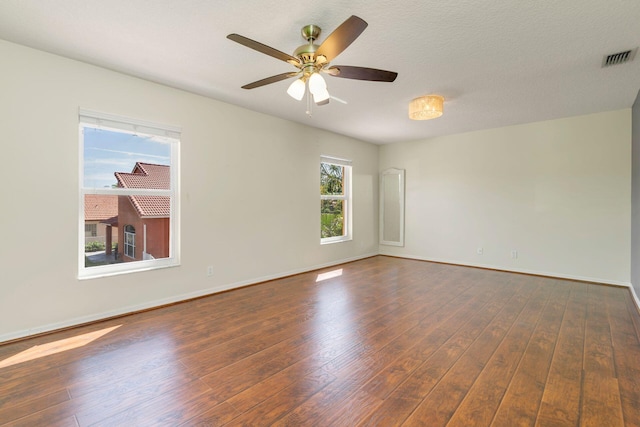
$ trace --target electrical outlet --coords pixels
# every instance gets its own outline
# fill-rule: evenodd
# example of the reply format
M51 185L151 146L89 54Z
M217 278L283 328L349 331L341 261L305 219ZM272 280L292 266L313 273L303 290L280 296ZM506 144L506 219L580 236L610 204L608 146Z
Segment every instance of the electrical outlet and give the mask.
M512 259L516 259L518 258L518 254L517 250L512 250L511 253L511 257Z
M478 255L482 255L483 253L483 249L482 247L478 247L477 249L477 253Z
M207 275L208 277L213 276L214 272L213 266L208 266L207 269Z

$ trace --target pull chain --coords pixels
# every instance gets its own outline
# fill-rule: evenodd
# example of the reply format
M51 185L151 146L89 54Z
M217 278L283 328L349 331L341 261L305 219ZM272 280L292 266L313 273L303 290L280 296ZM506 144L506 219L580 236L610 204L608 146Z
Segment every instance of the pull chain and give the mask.
M312 114L312 109L311 94L307 85L305 89L307 102L307 106L306 113L309 118L311 118Z

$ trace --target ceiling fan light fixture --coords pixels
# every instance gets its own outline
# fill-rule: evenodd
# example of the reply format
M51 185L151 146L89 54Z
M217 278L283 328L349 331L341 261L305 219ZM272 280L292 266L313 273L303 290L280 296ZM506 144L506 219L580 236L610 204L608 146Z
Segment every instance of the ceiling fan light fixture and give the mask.
M313 93L314 102L319 105L323 105L327 103L330 97L330 95L326 88L325 89L319 92L315 93Z
M319 95L327 91L327 87L326 83L324 79L318 72L313 72L309 78L309 89L314 96Z
M444 98L439 95L426 95L413 99L409 104L409 118L413 120L427 120L440 117L443 113L443 108Z
M305 83L303 79L297 79L291 84L287 90L287 93L293 98L299 101L304 97L306 86L305 88Z
M325 73L338 78L379 82L392 82L397 78L397 73L389 71L365 67L353 66L329 66L332 60L340 54L356 40L368 25L362 18L352 15L335 29L323 42L318 45L313 42L319 38L321 30L317 25L307 25L302 28L301 35L308 42L297 48L292 55L288 54L264 44L235 33L226 35L228 39L261 53L285 62L295 67L296 71L282 73L255 81L251 83L243 85L241 89L253 89L295 77L300 77L288 86L287 93L296 100L301 100L307 95L307 115L311 115L312 100L318 105L326 105L331 97L327 89L327 85L321 73Z

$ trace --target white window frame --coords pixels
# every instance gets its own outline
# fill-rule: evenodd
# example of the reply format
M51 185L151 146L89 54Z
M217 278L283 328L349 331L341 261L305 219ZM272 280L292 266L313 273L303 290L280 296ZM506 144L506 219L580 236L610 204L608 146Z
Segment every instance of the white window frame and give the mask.
M181 133L181 127L165 125L80 108L79 113L79 201L78 210L79 225L78 275L78 279L88 279L175 266L180 265L179 248L179 148ZM86 194L100 194L126 196L136 195L169 196L170 202L169 257L120 263L115 264L85 267L84 240L84 200ZM84 139L83 130L87 127L136 134L150 135L157 139L170 144L170 190L147 189L111 188L102 188L84 187ZM128 224L119 224L123 227ZM124 246L121 254L124 255Z
M344 226L343 235L323 238L321 236L320 243L322 245L350 241L353 239L352 232L352 161L345 159L323 155L320 158L320 163L326 163L344 167L344 182L343 186L344 190L344 195L320 195L320 200L340 200L344 201L343 213L345 217L344 222Z

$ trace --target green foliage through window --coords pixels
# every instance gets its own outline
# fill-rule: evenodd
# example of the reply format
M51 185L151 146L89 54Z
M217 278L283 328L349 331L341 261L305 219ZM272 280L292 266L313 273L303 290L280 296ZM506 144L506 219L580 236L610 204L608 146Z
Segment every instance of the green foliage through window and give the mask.
M339 200L321 200L321 237L323 238L339 236L343 236L344 224L343 201Z
M342 166L326 163L321 163L321 180L320 184L321 195L344 195L344 167Z
M321 198L321 238L337 237L345 235L346 228L345 225L345 166L322 162L320 164L320 192L321 196L329 196Z

